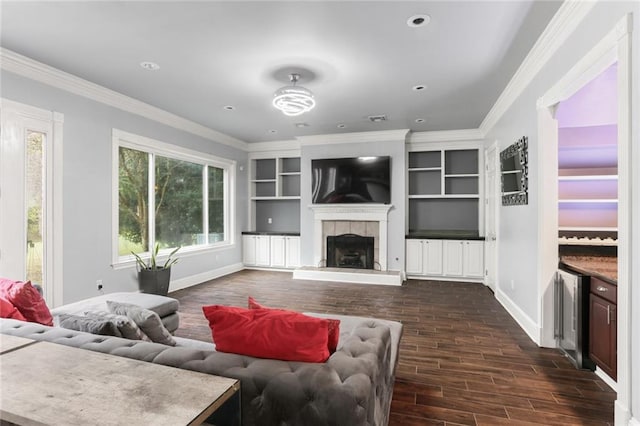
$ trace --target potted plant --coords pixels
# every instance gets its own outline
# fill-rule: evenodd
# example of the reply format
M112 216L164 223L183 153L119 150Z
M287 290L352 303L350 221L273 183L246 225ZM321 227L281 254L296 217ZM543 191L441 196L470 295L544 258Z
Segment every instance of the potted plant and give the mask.
M166 296L168 292L170 280L171 267L179 260L173 257L180 247L175 248L169 255L161 267L157 262L157 258L159 250L159 243L156 243L147 262L137 254L132 252L136 259L138 270L139 287L141 292L146 293L158 294Z

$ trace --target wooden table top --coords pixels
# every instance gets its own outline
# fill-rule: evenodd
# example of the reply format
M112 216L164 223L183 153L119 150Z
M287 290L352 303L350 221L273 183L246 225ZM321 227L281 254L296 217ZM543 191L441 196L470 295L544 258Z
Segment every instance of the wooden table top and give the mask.
M2 397L0 405L0 418L19 424L55 424L72 426L92 424L111 425L196 425L202 423L221 405L239 389L239 381L232 379L135 360L47 342L38 342L1 355L0 382Z

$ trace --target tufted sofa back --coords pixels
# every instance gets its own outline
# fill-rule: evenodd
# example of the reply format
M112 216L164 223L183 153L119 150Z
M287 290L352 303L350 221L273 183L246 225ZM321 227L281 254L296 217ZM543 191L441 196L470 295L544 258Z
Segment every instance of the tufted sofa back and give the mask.
M348 317L344 317L346 327L342 328L338 350L324 364L279 361L184 347L171 347L159 344L98 335L7 319L0 319L0 333L57 343L104 353L237 379L241 380L242 425L277 425L281 426L296 425L386 425L388 421L399 342L402 332L402 325L396 322Z

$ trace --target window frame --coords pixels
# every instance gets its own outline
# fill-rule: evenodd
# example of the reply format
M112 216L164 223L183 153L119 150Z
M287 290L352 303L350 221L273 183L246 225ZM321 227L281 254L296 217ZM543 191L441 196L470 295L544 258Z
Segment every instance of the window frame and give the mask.
M150 213L155 211L155 194L154 190L155 174L155 162L156 156L222 169L224 178L223 195L225 201L223 210L224 218L224 240L213 243L189 246L181 248L179 253L181 257L196 255L228 248L235 244L236 237L234 232L235 224L236 198L235 194L236 176L236 161L193 150L113 128L112 133L112 265L116 270L136 265L134 255L119 255L119 151L120 147L141 151L151 155L149 162L149 222L150 248L155 242L155 215ZM203 230L207 236L209 226L208 207L208 179L205 179L205 168L203 168ZM158 256L162 258L170 253L171 249L162 249ZM149 252L140 254L142 258L149 258Z

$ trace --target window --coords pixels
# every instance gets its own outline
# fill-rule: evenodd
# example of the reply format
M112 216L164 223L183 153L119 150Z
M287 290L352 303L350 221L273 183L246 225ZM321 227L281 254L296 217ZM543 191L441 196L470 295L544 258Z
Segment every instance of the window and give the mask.
M44 203L45 195L45 184L44 179L46 175L44 152L46 134L36 131L26 130L26 166L25 170L27 222L26 245L27 256L26 273L26 279L44 286L44 251L43 238L45 222L46 207Z
M131 252L145 253L158 242L161 250L181 246L181 252L231 244L232 240L230 230L232 203L230 188L235 174L235 162L192 151L114 130L114 153L117 160L114 169L117 180L117 235L117 250L116 263L131 260Z

